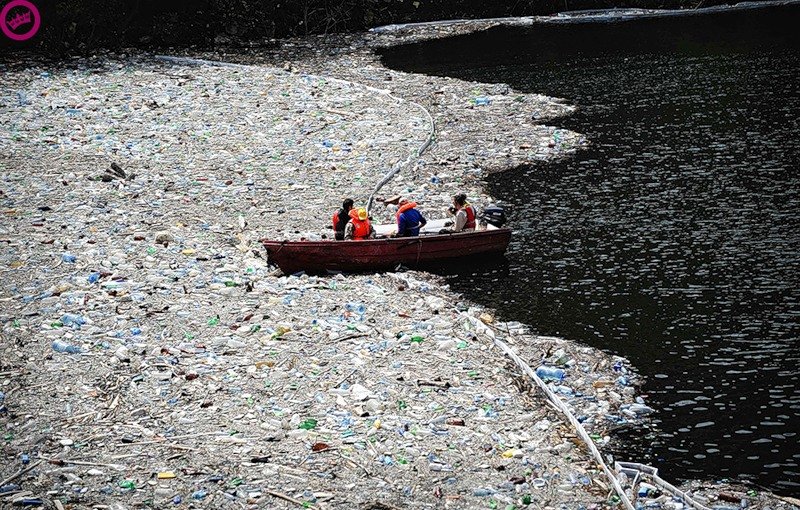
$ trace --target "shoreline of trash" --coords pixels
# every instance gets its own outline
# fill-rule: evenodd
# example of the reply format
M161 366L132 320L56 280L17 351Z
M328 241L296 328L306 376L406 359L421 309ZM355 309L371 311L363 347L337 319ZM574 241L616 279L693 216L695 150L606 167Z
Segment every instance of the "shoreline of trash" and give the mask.
M598 508L621 503L606 478L569 425L493 340L501 340L533 367L548 366L542 374L600 447L609 441L608 429L632 424L651 411L636 394L637 376L626 360L563 339L535 336L523 324L498 321L492 313L451 292L442 278L418 272L365 275L285 276L268 266L259 238L314 238L327 231L330 215L346 195L363 204L382 175L415 151L428 134L428 118L367 87L388 89L427 108L437 126L435 143L410 170L390 180L380 196L402 195L418 201L429 217L443 217L453 194L464 191L481 206L491 201L479 187L485 172L568 154L586 143L580 135L540 124L570 112L572 107L543 96L517 93L506 87L400 73L380 67L369 42L330 57L338 42L314 59L290 60L313 49L314 39L268 54L231 56L224 52L194 56L249 64L278 63L286 69L166 64L141 53L84 59L63 68L35 66L3 72L0 94L2 186L0 196L3 290L0 395L4 463L0 471L0 502L50 508L230 507L313 508ZM711 484L693 484L693 495L710 504L746 497L751 507L791 508L784 502ZM641 496L666 508L680 507L655 487ZM377 201L375 219L391 220L394 206Z

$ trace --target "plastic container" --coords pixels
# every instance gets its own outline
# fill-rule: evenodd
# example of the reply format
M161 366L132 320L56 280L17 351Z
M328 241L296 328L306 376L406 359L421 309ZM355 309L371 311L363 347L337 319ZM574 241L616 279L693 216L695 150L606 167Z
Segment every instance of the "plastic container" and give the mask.
M483 497L486 496L490 496L496 493L493 489L483 488L477 488L473 490L473 496Z
M70 313L62 315L60 319L61 324L64 326L71 326L76 329L81 329L79 328L87 322L82 316L75 314L68 314Z
M366 306L361 303L346 303L345 308L348 312L352 312L363 316L366 312Z
M60 340L57 340L52 343L52 347L54 351L64 353L75 354L83 352L80 347L74 346Z
M536 369L536 374L540 379L545 380L553 380L560 381L564 379L566 375L564 370L554 367L545 366L541 366Z

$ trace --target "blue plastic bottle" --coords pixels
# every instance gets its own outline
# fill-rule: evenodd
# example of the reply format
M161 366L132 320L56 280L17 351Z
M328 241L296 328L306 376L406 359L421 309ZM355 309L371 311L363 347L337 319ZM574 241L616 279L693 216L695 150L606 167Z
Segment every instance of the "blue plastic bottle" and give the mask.
M80 347L74 346L60 340L57 340L52 343L52 348L57 352L73 354L81 353L82 352Z
M536 369L536 374L540 379L545 380L554 380L559 381L564 379L566 374L565 374L564 370L554 367L545 366L541 366Z

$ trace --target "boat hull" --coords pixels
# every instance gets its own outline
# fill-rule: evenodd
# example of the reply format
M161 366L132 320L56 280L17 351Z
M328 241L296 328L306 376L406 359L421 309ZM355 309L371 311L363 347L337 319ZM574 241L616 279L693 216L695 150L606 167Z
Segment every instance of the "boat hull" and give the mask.
M502 255L510 242L511 230L503 228L450 234L423 235L416 237L379 239L359 241L280 241L262 240L270 262L275 264L285 273L290 274L301 271L316 273L331 271L362 272L394 269L400 265L412 268L425 267L480 256Z

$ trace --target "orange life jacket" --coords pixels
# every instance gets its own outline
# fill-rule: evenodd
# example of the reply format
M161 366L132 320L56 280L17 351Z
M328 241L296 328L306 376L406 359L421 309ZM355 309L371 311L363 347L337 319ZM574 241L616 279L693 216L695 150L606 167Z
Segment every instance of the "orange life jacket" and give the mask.
M404 212L411 209L415 208L418 204L415 202L409 202L399 207L397 212L396 215L396 219L399 219L400 215Z
M467 216L467 220L464 226L465 229L476 229L476 216L475 209L471 205L467 203L464 207Z
M358 213L356 209L352 209L349 213L349 215L354 226L353 237L354 240L361 240L369 238L371 228L370 227L370 223L368 219L364 220L360 220L358 217Z

